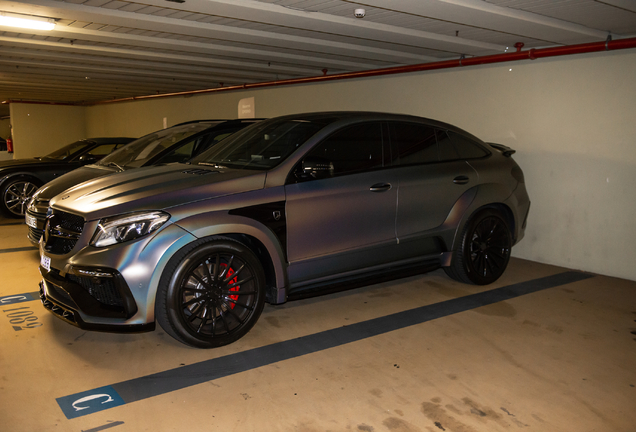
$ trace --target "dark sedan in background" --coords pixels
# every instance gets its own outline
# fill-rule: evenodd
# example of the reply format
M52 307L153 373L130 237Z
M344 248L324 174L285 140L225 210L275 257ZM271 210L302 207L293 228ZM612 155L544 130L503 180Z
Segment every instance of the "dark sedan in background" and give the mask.
M498 279L507 267L512 246L523 237L530 204L522 170L511 157L514 151L504 146L488 144L453 125L413 116L357 112L331 112L283 116L263 121L246 128L184 164L177 163L117 173L78 185L51 199L51 211L40 246L42 283L39 287L44 306L58 317L81 328L116 331L141 331L153 329L157 320L165 331L183 343L199 347L214 347L230 343L245 335L259 318L266 300L274 305L295 296L393 274L398 276L442 267L453 279L472 284L488 284Z
M23 218L29 201L38 188L59 176L87 164L93 163L117 149L133 141L136 138L91 138L77 141L42 157L8 160L0 162L0 210L6 217Z
M50 199L67 189L82 182L113 173L146 166L187 161L237 131L261 119L238 119L236 120L198 120L181 123L172 127L148 134L123 147L102 159L96 164L81 167L50 182L36 192L28 206L27 212L25 216L26 223L29 227L28 239L35 245L39 242L44 226Z

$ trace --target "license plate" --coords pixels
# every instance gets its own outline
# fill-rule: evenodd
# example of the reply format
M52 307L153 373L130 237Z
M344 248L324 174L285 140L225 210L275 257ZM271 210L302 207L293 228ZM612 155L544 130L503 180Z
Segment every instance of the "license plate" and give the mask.
M32 228L37 228L37 219L27 214L25 216L26 225Z
M50 271L50 266L51 262L50 258L44 255L42 255L41 258L41 265L47 272Z

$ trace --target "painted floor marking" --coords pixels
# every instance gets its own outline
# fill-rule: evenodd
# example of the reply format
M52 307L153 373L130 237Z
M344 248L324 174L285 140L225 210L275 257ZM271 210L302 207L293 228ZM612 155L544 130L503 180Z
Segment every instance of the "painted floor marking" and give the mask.
M0 249L0 253L10 253L28 251L38 251L38 250L35 246L32 246L28 247L12 248L4 249Z
M24 302L32 301L36 300L40 300L39 294L36 290L36 292L17 294L5 296L0 297L0 305L5 305Z
M82 430L82 432L100 432L104 430L124 424L124 422L120 421L115 421L101 426L87 430Z
M56 399L67 418L75 418L121 405L145 399L275 363L365 339L451 315L547 289L569 284L590 278L595 275L579 272L570 271L441 302L297 338L161 372Z

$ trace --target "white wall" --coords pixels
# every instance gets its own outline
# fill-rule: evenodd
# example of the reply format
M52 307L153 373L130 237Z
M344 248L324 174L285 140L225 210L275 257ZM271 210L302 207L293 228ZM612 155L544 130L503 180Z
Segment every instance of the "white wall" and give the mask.
M43 105L39 104L11 103L10 108L10 115L13 135L14 149L14 159L42 156L80 139L86 138L86 128L85 107Z
M236 117L238 101L246 97L255 97L256 117L267 117L298 112L326 110L368 110L415 114L456 124L485 140L509 145L517 150L515 157L524 170L532 205L525 239L513 249L514 256L576 269L636 280L636 179L636 50L626 50L621 52L600 53L372 78L211 94L186 98L173 98L94 106L86 109L87 131L90 135L141 135L162 127L163 117L167 117L169 125L189 119L223 117Z

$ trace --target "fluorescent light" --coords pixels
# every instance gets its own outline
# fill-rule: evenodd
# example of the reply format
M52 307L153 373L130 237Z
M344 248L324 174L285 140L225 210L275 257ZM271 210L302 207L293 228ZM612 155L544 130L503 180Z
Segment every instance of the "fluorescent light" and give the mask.
M48 18L44 18L26 15L22 15L4 12L0 12L0 25L39 30L52 30L55 26L55 20Z

